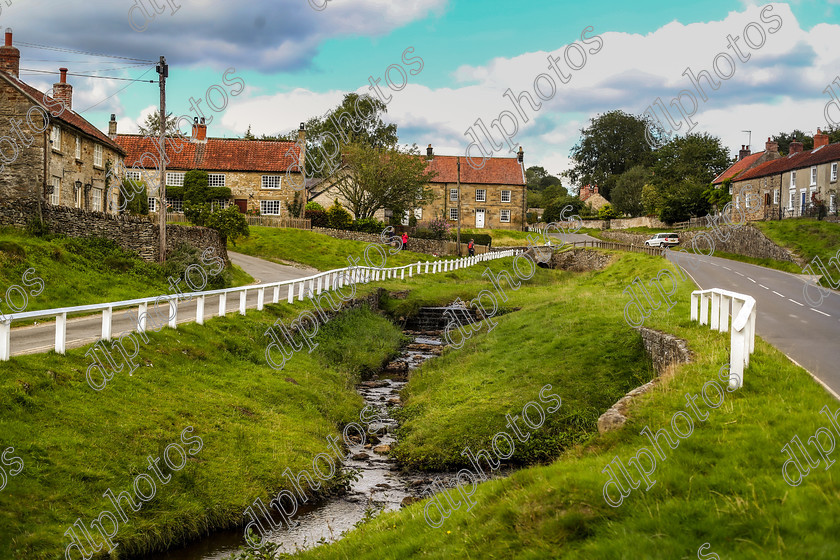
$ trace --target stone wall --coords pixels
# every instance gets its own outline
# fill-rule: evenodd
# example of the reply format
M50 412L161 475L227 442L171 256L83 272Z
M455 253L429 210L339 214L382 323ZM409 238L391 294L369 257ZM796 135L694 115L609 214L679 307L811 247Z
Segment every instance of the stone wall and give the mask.
M0 138L5 138L0 147L3 152L3 162L0 166L0 201L24 198L34 198L43 193L45 132L38 132L39 128L43 129L45 125L38 112L33 112L28 122L25 115L34 104L29 98L10 85L5 79L0 78ZM20 134L16 134L12 129L11 119L15 119ZM31 144L27 147L20 136L28 141L31 136Z
M404 249L414 252L432 255L447 256L452 256L457 255L457 243L449 241L414 238L409 234L408 244ZM382 240L379 234L374 234L345 230L341 230L329 228L313 227L312 231L330 236L339 239L351 240L381 244ZM488 252L488 247L475 244L475 254L479 254ZM468 243L461 243L462 248L461 255L466 256ZM375 258L371 255L371 259Z
M150 262L157 262L159 255L159 228L145 216L117 215L60 206L55 206L45 203L42 207L43 218L52 233L63 234L72 237L101 237L114 240L123 249L136 253L143 259ZM225 245L217 231L207 228L167 225L167 250L170 251L180 243L187 243L201 250L211 247L228 262L228 257ZM38 216L37 201L22 200L11 204L0 204L0 224L23 227L32 219Z
M610 220L610 229L625 229L633 227L647 227L657 229L663 228L668 228L669 226L654 217L646 216L623 219L614 219Z
M585 272L604 269L612 260L611 256L600 251L581 249L572 249L572 250L555 253L551 255L549 267L553 269L559 269L576 272Z
M757 258L767 258L795 263L801 266L803 262L790 251L777 245L754 226L748 224L739 227L735 226L726 226L711 230L679 232L680 245L691 251L696 245L696 252L708 254L710 245L708 240L712 238L714 250ZM643 245L650 235L610 231L605 231L600 234L606 238L629 244ZM700 237L692 246L693 239L699 235Z

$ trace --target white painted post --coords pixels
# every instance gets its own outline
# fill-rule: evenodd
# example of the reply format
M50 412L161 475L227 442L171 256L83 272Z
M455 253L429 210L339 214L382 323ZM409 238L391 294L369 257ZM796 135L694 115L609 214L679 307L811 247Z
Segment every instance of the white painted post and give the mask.
M299 286L298 297L298 301L303 301L304 297L304 293L306 281L302 281Z
M733 297L732 300L731 318L732 322L732 330L734 334L735 328L735 323L736 319L744 304L744 301L739 298Z
M729 387L733 389L739 388L743 385L744 363L744 342L743 333L733 330L731 338L730 361L730 370Z
M0 322L0 361L8 361L10 358L10 343L11 321L7 322Z
M729 315L730 297L722 294L721 297L720 313L719 332L727 332L729 329Z
M170 317L168 325L170 328L177 329L177 298L173 297L169 299L169 305L170 311L169 315Z
M324 277L324 291L330 291L331 282L331 278L332 278L334 273L330 272Z
M294 286L295 286L294 282L291 282L288 286L288 290L287 303L292 304L294 300Z
M748 324L749 330L748 339L749 343L749 347L748 351L747 360L749 359L749 353L754 352L755 346L755 333L756 311L756 306L754 305L751 312Z
M139 305L138 309L138 313L137 330L142 333L146 331L146 323L147 317L148 303L144 302Z
M102 310L102 327L101 338L104 340L110 340L112 335L112 324L113 310L112 306Z
M315 293L317 294L321 294L322 290L323 282L323 278L320 274L317 278L316 290Z
M720 294L716 292L712 292L711 297L711 317L710 328L714 330L719 328L720 311L721 303L721 298Z
M308 294L308 298L311 299L315 289L315 280L314 278L309 280Z
M246 307L247 289L243 289L240 293L239 312L240 315L246 315Z
M67 316L66 312L56 316L55 348L56 353L65 354L66 348L66 328Z
M205 295L200 295L202 296L198 296L196 304L196 323L200 325L204 325L204 317Z
M224 317L226 314L226 303L227 293L221 293L219 296L219 317Z
M429 272L429 263L427 260L425 263L425 273L428 274Z
M279 301L280 286L279 284L274 286L273 291L272 303L277 304Z
M265 288L263 287L258 290L257 303L257 310L262 310L264 306L264 304Z
M700 316L699 320L701 325L706 325L709 321L709 297L705 294L700 294Z
M403 280L405 279L405 268L402 268L401 270L401 274L400 279Z

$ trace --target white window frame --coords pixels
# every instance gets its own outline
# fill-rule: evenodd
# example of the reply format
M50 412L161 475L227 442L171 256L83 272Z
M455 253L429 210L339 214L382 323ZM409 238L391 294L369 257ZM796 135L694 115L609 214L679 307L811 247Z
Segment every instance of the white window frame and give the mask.
M733 187L731 183L730 182L728 189L728 194L731 195L733 194Z
M53 175L52 180L52 184L53 188L52 193L50 196L50 203L56 206L60 204L60 196L61 182L61 178Z
M80 160L81 160L81 137L77 135L75 137L75 159Z
M510 203L511 201L511 197L512 191L508 190L502 190L500 196L500 201L503 203Z
M511 211L508 209L502 209L500 212L500 222L505 223L509 223L510 221L511 215Z
M103 167L103 157L104 153L103 148L101 144L94 144L94 167Z
M735 198L736 202L736 209L740 209L740 194L738 196L737 194Z
M93 188L91 192L91 202L92 210L97 211L102 211L102 189Z
M51 134L52 150L59 152L61 152L61 129L59 125L54 125L51 130Z
M457 221L458 219L458 209L456 208L450 208L449 211L449 220L452 221Z
M835 182L837 181L838 169L838 164L839 163L835 162L831 164L831 182Z
M282 205L280 200L260 200L260 215L280 216L282 212ZM274 207L276 206L276 212L269 211L269 206Z
M790 189L789 192L789 208L792 209L795 207L795 201L796 193L795 189Z
M486 189L476 189L475 194L475 201L478 202L486 202Z
M774 204L779 204L780 196L780 189L774 189L774 197L773 195Z
M83 188L75 189L74 185L74 207L80 209L83 205Z
M142 175L140 171L132 170L127 170L125 173L126 180L136 181L137 182L142 181Z
M148 197L148 201L149 213L155 213L157 212L156 205L157 198L155 197Z
M225 174L217 173L209 173L208 176L208 187L225 187L226 185Z
M452 201L457 201L458 199L458 189L450 189L449 200Z
M810 178L810 186L813 186L817 184L817 169L816 165L811 167Z
M796 186L796 172L794 169L790 174L790 188L795 190Z
M211 211L215 211L217 208L222 210L226 209L229 205L229 199L215 199L211 201Z
M171 210L167 211L174 213L183 213L183 200L181 199L171 198L167 197L166 202L167 202L167 206L171 206Z
M418 220L422 219L423 211L423 209L421 208L415 208L414 211L414 215L417 220Z
M282 175L261 175L261 188L270 190L281 189L282 187ZM272 184L276 183L276 185Z
M833 213L836 212L837 207L836 204L836 193L831 193L829 199L830 203L829 204L829 211Z
M182 187L184 184L185 172L178 172L174 171L172 172L166 172L166 176L165 178L166 182L166 186L178 187Z

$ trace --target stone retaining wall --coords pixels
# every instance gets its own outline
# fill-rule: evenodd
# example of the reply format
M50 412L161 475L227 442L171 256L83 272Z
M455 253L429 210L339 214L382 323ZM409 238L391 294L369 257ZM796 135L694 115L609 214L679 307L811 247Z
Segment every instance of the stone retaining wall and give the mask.
M414 252L442 256L457 256L457 243L452 241L417 238L409 236L408 244L404 249ZM330 236L339 239L360 241L370 243L382 243L381 235L354 231L317 227L313 227L312 231ZM488 253L488 247L476 244L475 249L476 254ZM468 243L461 243L462 250L461 255L466 257ZM371 259L377 258L371 254Z
M159 226L145 216L118 215L61 206L55 206L44 203L41 210L44 220L51 232L77 238L100 237L113 240L124 250L136 253L143 259L150 262L157 262L159 258ZM216 250L216 254L229 261L225 245L217 231L208 228L167 225L167 252L182 243L192 245L201 251L211 247ZM10 204L0 204L0 224L25 227L30 220L38 216L37 200L20 200Z

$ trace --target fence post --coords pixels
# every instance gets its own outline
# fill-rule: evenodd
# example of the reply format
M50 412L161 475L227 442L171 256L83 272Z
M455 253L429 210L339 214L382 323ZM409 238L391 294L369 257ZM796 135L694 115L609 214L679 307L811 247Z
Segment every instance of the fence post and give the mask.
M112 322L113 310L112 306L102 310L102 327L101 338L106 341L111 339L112 333Z
M405 279L405 268L402 268L401 271L401 275L400 279L403 280Z
M294 288L295 284L296 283L292 282L288 284L288 288L287 303L292 304L294 300Z
M55 351L60 354L64 354L66 349L66 313L62 313L56 316L55 346Z
M240 300L239 311L240 315L245 315L246 311L246 307L247 289L243 289L240 293Z
M700 311L699 320L701 325L706 325L709 321L709 297L705 294L700 294Z
M280 288L279 284L275 286L274 287L273 292L272 303L276 304L277 303L279 302L279 296Z
M729 313L730 297L722 294L721 297L720 313L719 332L727 332L729 329Z
M720 295L716 292L712 292L711 297L711 316L710 329L719 329L720 311L721 303L721 299Z
M173 297L169 299L170 317L168 326L176 330L177 326L177 298Z
M219 316L223 318L226 314L226 301L227 293L221 293L219 296Z
M200 295L202 296L198 296L196 304L196 323L200 325L204 325L204 315L205 295Z
M8 361L10 358L10 344L11 322L0 322L0 361Z
M262 310L264 306L264 301L265 287L263 287L258 290L257 301L257 310Z
M303 301L304 297L305 281L302 281L299 286L298 299L298 301Z
M148 302L142 302L138 307L138 313L137 328L138 332L142 333L146 331L146 323L148 306Z

